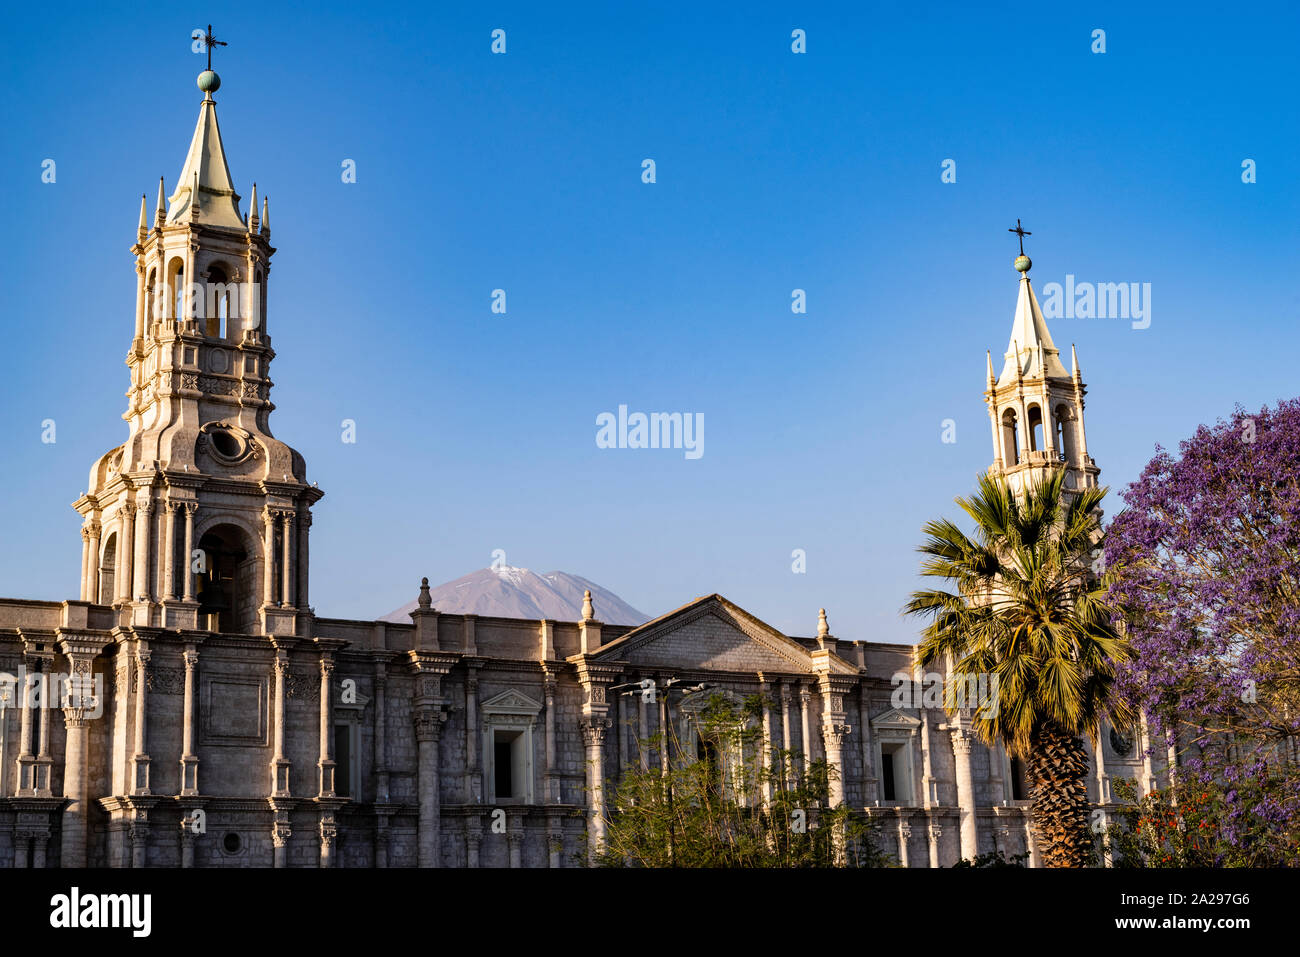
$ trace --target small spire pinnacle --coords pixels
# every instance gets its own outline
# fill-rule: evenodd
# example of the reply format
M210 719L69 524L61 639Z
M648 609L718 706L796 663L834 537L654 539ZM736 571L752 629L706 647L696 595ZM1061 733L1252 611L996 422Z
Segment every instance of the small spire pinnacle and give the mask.
M1016 364L1016 375L1018 380L1022 378L1023 372L1018 341L1013 339L1013 358Z
M270 231L269 224L269 196L263 196L263 207L261 221L261 233L268 236Z
M991 359L991 350L986 350L987 361L988 381L990 389L996 388L996 381L993 366Z
M1072 342L1071 349L1071 376L1077 381L1080 377L1079 365L1075 346Z
M198 172L196 168L193 173L192 180L189 212L191 221L199 220L200 216L200 204Z
M423 609L429 609L432 605L428 577L422 578L418 602L418 606Z
M592 600L591 592L588 588L584 593L584 597L582 611L584 621L589 621L594 620L594 610Z
M164 182L164 177L160 175L158 194L156 216L156 226L161 227L165 221L166 209L164 202L165 191Z
M138 230L138 237L142 242L147 234L147 194L142 193Z
M824 644L825 640L829 635L829 627L825 609L822 607L819 611L818 636L819 642Z
M257 189L256 181L252 186L251 200L247 220L248 225L251 231L257 232L258 216Z

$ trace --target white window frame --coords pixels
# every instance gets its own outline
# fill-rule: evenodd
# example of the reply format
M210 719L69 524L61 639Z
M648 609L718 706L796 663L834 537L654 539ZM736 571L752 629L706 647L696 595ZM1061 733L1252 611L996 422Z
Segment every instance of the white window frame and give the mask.
M512 689L492 697L480 704L481 722L481 752L483 759L485 802L492 804L519 804L526 805L535 803L534 733L543 705L518 691ZM518 732L511 743L513 796L508 797L496 797L496 734L497 730Z

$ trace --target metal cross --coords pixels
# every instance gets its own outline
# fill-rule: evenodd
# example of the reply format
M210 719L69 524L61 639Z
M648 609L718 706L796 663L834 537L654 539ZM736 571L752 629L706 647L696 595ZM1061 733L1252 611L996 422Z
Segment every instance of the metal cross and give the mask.
M207 33L201 38L207 50L207 68L210 72L212 68L211 61L212 46L227 46L226 42L217 40L213 34L211 23L207 27Z
M1018 218L1016 227L1007 230L1018 234L1020 247L1020 255L1024 256L1023 241L1024 236L1033 234L1029 231L1023 230L1020 219Z

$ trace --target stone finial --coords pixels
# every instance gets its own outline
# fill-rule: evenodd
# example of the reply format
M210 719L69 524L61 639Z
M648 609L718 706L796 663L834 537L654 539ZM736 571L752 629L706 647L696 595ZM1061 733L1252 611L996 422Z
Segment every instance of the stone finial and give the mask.
M996 387L996 379L994 373L993 365L991 359L991 351L986 350L987 364L988 381L991 389Z
M269 225L269 196L264 195L261 220L261 234L269 235L270 230Z
M584 593L583 607L582 610L583 620L594 620L594 610L592 600L591 592L588 588Z
M200 218L201 206L199 195L199 182L197 168L192 174L192 181L190 203L190 210L191 220L197 220Z
M423 577L418 602L419 608L427 609L432 607L428 577Z
M247 217L247 222L251 231L256 232L258 227L257 183L253 182L252 189L249 213Z
M829 628L825 609L821 608L819 611L818 636L819 640L823 640L829 636Z
M161 227L165 221L166 209L164 202L165 188L164 177L160 176L157 201L156 216L156 225Z
M138 232L139 238L142 242L147 234L147 195L142 193L139 219Z

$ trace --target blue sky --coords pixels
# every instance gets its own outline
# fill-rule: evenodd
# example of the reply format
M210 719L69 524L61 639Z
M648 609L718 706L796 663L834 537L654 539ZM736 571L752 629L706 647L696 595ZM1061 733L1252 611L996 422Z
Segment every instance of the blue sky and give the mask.
M1181 5L1175 15L1118 4L899 8L895 5L623 5L491 4L480 9L323 3L292 12L257 4L173 4L119 11L51 5L10 10L0 46L7 370L0 382L0 595L44 599L75 597L80 553L76 499L94 458L121 442L134 304L133 243L140 193L175 184L199 108L190 30L211 21L229 46L216 52L218 114L237 190L270 194L275 260L269 283L276 435L300 449L324 492L312 531L312 598L319 615L373 618L412 599L422 575L440 583L487 564L500 548L511 564L588 576L652 615L716 590L787 632L812 634L821 605L844 638L912 642L918 629L897 612L915 586L920 525L954 508L992 458L983 392L986 349L1005 350L1016 293L1014 221L1024 219L1035 281L1150 282L1151 328L1116 319L1055 319L1051 332L1064 353L1076 342L1086 383L1089 448L1114 491L1135 479L1158 442L1171 447L1206 420L1296 394L1300 164L1294 7ZM595 417L618 408L703 413L706 452L597 449ZM791 314L792 289L807 290L808 314ZM807 54L790 52L792 29L806 30ZM494 28L506 29L507 53L489 52ZM507 290L507 314L490 312L495 288ZM807 573L791 573L793 549L807 551ZM342 419L357 422L357 443L341 442ZM57 442L41 443L42 420L56 420ZM657 183L641 182L643 159L655 159ZM946 418L957 421L957 443L940 442ZM956 160L957 182L941 183L943 160ZM40 181L45 158L57 161L56 183ZM356 161L357 183L341 182L343 160ZM1106 30L1106 53L1090 52L1096 28ZM1240 181L1246 158L1256 161L1257 183Z

